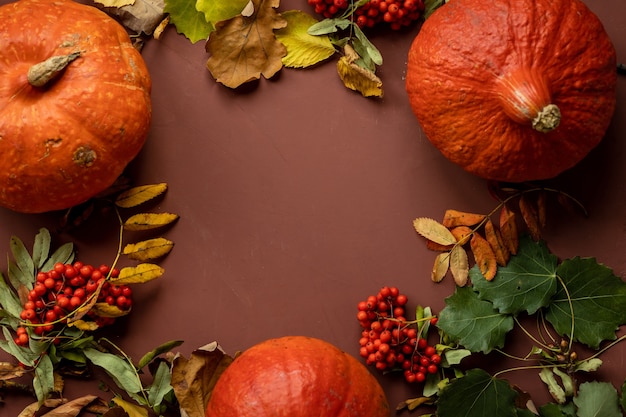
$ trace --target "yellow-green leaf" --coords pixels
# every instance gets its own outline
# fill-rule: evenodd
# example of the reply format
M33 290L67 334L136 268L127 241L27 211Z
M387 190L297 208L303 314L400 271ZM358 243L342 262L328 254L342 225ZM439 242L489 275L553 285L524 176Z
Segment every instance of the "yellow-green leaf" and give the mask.
M281 13L281 15L287 22L287 27L275 31L275 36L287 49L287 55L282 59L283 65L287 67L298 68L308 67L318 63L332 56L336 51L329 37L325 35L319 36L315 36L311 35L307 32L309 27L319 21L312 16L299 10L292 10Z
M205 20L214 26L218 22L230 19L240 14L244 8L249 2L251 0L229 0L225 1L207 0L197 0L195 3L195 9L204 14Z
M204 14L196 9L196 2L187 0L164 0L164 11L169 17L172 24L178 33L182 34L186 37L193 43L207 39L214 27L212 23L207 21Z
M159 258L166 255L172 250L174 243L168 239L162 238L156 238L134 243L128 244L124 247L123 254L132 259L143 261Z
M122 408L127 413L129 417L148 417L148 410L135 404L126 401L119 396L115 396L112 400L115 404Z
M164 272L163 268L155 264L146 263L142 263L134 267L125 267L121 269L118 278L110 280L111 283L119 285L124 284L131 284L144 283L160 277Z
M414 227L417 232L418 233L427 239L442 245L453 245L457 243L455 236L442 224L433 219L421 217L423 218L416 218L413 222Z
M128 218L124 223L124 229L131 231L149 230L171 224L179 218L178 214L168 213L139 213Z
M164 193L167 189L167 183L160 183L158 184L147 185L134 187L120 194L116 199L115 203L118 207L127 208L135 207L144 203Z
M130 313L131 309L123 310L115 305L111 305L105 302L95 303L91 310L97 315L101 317L115 318L124 316Z
M76 320L70 323L68 322L69 327L73 326L83 331L94 331L98 329L100 327L96 323L92 321Z
M100 4L106 7L119 8L125 6L133 5L135 2L135 0L95 0L95 2Z

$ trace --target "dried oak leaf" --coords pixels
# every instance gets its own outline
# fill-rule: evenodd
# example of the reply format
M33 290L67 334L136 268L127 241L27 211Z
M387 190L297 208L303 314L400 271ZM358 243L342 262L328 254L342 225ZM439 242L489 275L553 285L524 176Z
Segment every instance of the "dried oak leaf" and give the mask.
M360 66L355 63L360 57L348 43L344 48L345 55L338 60L337 66L337 70L340 78L346 87L352 90L359 92L365 97L383 97L382 80L371 71Z
M484 220L486 216L482 214L478 214L465 212L452 209L447 209L444 215L443 225L449 228L452 228L458 226L473 226L478 224Z
M238 15L231 19L217 23L205 46L206 51L211 55L207 62L207 67L216 81L230 88L235 88L261 77L270 78L283 68L282 59L287 54L287 50L283 44L277 40L273 31L285 27L288 23L274 9L279 6L280 0L252 0L255 9L250 16Z
M487 281L493 280L497 271L497 263L495 255L487 240L477 233L474 233L470 241L470 246L477 265L481 273Z
M511 255L517 254L519 243L519 236L517 228L516 217L515 213L509 209L505 204L500 211L499 226L504 245L506 246Z

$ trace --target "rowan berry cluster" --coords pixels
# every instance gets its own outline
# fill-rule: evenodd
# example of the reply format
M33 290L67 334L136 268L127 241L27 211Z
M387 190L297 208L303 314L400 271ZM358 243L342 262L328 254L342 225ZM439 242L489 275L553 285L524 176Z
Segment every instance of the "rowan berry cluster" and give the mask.
M112 285L107 279L119 277L119 270L103 265L96 267L78 261L71 264L56 263L50 271L37 273L35 282L31 290L20 314L20 319L25 323L16 329L15 344L22 346L27 346L29 341L27 327L30 327L35 335L41 336L50 334L62 328L71 314L78 308L87 304L95 297L95 301L115 306L121 310L129 310L132 305L132 289L126 285ZM94 311L89 310L83 319L95 322L98 327L112 324L116 320L112 317L99 317Z
M357 25L361 28L370 28L381 22L388 23L393 30L398 30L420 19L424 11L424 5L423 0L372 0L359 7L354 11L354 15ZM327 18L333 18L347 9L351 0L308 0L308 4L314 6L315 12Z
M364 358L367 365L373 366L380 371L395 370L402 370L406 382L424 382L428 374L434 374L438 372L441 359L434 346L429 345L426 335L417 330L425 328L417 320L409 322L405 316L405 307L408 301L406 295L400 293L397 287L383 286L376 295L372 295L357 304L358 309L357 318L363 330L359 341L360 347L360 356ZM436 324L437 317L426 318L430 324Z

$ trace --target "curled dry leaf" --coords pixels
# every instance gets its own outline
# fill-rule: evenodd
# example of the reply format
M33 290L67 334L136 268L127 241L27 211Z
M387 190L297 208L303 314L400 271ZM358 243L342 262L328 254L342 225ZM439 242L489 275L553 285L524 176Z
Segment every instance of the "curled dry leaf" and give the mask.
M450 252L444 252L437 255L434 262L432 271L431 276L432 281L437 283L442 281L445 276L446 275L450 265Z
M166 192L168 187L166 183L158 183L160 184L147 185L134 187L125 191L117 196L115 203L118 207L125 208L130 208L138 206Z
M134 260L145 261L159 258L168 254L172 249L175 243L165 238L156 238L126 245L123 250L123 254Z
M86 407L94 401L98 399L98 397L93 395L85 395L85 396L66 402L47 412L40 417L75 417L79 415Z
M25 368L21 366L16 365L6 362L0 362L0 381L4 381L16 378L23 376L26 372Z
M119 396L115 396L112 400L115 404L123 409L127 413L129 417L148 417L148 410L136 404L129 402L125 400Z
M519 236L517 228L516 217L515 213L506 206L504 204L500 212L499 225L500 233L504 244L507 248L510 254L514 255L517 254L519 243Z
M360 93L365 97L383 97L382 80L373 72L360 66L355 63L360 57L348 43L344 48L344 55L338 61L337 66L337 70L340 78L346 87Z
M478 214L465 212L452 209L448 209L444 214L443 225L448 228L452 228L458 226L474 226L480 223L484 220L486 216L482 214Z
M168 225L179 219L178 214L168 213L140 213L130 217L124 222L123 226L125 230L133 231L150 230Z
M457 244L450 253L450 270L456 284L461 287L465 286L468 282L469 274L469 265L467 253L463 247Z
M456 244L457 240L447 227L433 219L429 218L421 217L413 220L413 225L417 233L429 240L444 246Z
M115 318L124 316L130 313L131 309L123 310L114 305L110 305L106 303L100 302L93 305L92 311L101 317Z
M539 219L538 210L536 205L528 194L523 194L519 200L519 206L520 212L524 221L533 240L537 241L541 239L541 227Z
M282 58L287 55L287 50L283 44L276 39L274 31L285 27L288 23L274 9L279 6L280 0L253 0L254 12L249 16L238 15L231 19L219 22L215 26L215 30L210 35L205 47L210 56L207 62L207 67L217 82L231 88L236 88L247 82L258 79L262 76L269 79L282 69Z
M485 232L485 237L494 252L496 259L497 264L501 266L505 266L508 262L510 257L510 253L504 243L503 239L499 230L495 228L492 221L489 218L485 224L484 230Z
M470 241L471 249L478 267L481 273L487 281L493 280L497 271L497 264L495 255L487 240L477 233L474 233Z

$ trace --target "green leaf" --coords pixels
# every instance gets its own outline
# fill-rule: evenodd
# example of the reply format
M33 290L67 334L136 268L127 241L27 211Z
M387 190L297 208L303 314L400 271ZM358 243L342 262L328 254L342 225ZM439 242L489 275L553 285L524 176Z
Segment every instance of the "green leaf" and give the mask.
M554 327L559 334L570 336L572 329L572 312L573 310L574 325L572 338L597 350L602 340L616 340L616 331L621 325L626 323L626 284L607 267L599 263L593 258L584 258L576 257L565 261L557 268L557 275L563 280L565 287L561 284L547 309L546 318Z
M450 349L443 352L443 357L448 366L456 365L460 364L463 358L470 356L472 352L466 349Z
M452 381L441 392L437 404L437 417L483 417L487 416L508 417L516 417L515 401L517 394L506 381L494 378L481 369L470 369L465 376Z
M84 349L85 356L95 365L103 368L108 375L113 379L117 386L129 394L135 394L142 391L142 386L134 367L121 357L114 354L103 352L92 348Z
M229 0L225 1L207 0L197 0L195 6L196 10L203 13L206 21L214 26L217 22L228 20L240 14L244 8L249 2L251 0Z
M481 299L491 301L498 310L502 313L515 315L526 310L527 314L533 314L539 309L548 305L557 288L556 272L558 260L556 256L550 253L544 242L535 242L528 236L524 236L520 239L517 255L511 257L507 265L503 267L498 267L498 271L492 281L487 281L476 267L470 269L470 277L474 287L478 292Z
M606 417L623 417L619 409L618 397L618 393L611 383L605 382L593 382L586 382L580 385L578 395L573 399L574 403L578 408L577 417L595 417L599 416Z
M382 55L378 49L372 44L363 32L356 24L352 24L355 37L352 41L352 45L354 49L358 54L363 62L355 62L359 65L374 72L377 65L382 65L383 61Z
M335 54L335 47L327 36L314 36L308 33L306 30L318 20L308 14L298 10L293 10L284 12L280 15L287 21L287 27L275 31L275 36L287 49L287 54L282 60L284 66L294 68L301 68L311 66L327 59Z
M210 33L214 30L214 26L206 20L204 13L197 10L195 1L185 0L165 0L164 13L169 13L170 21L175 27L178 33L183 35L189 39L192 43L207 39Z
M574 404L572 402L568 402L568 403L564 405L560 405L555 403L549 403L542 406L539 410L541 417L576 417L576 412Z
M623 412L626 413L626 380L625 380L621 387L621 407Z
M161 404L164 398L173 388L171 385L171 373L167 362L163 361L160 362L152 382L148 389L148 398L150 405L154 408L158 408Z
M29 279L26 281L20 281L23 283L32 282L35 272L35 267L32 259L30 255L23 242L16 236L12 236L10 240L10 248L15 260L15 262L20 271Z
M43 271L48 271L54 268L54 264L59 262L64 264L71 263L74 258L74 248L72 242L68 242L60 246L46 261L43 265L41 269Z
M32 258L34 265L37 270L41 269L44 263L48 258L50 249L51 237L50 232L45 228L41 228L35 238L33 246Z
M47 398L49 394L54 391L54 373L52 361L47 355L41 355L34 372L33 385L38 401L41 402Z
M516 417L536 417L536 414L527 409L523 409L517 408L516 411Z
M145 354L140 360L137 365L137 369L142 369L151 362L156 357L164 353L168 352L172 349L176 347L181 345L184 341L180 340L172 340L164 343L151 351Z
M29 349L21 347L15 344L14 339L9 330L4 326L2 326L2 330L5 340L0 340L0 348L17 359L20 362L28 366L34 366L36 360L38 359L39 355L35 354Z
M17 321L23 308L19 299L17 295L5 280L3 275L0 272L0 306L5 312L11 316Z
M339 30L344 30L350 27L352 23L350 20L343 18L328 18L320 21L311 25L307 30L307 34L314 36L326 35L330 34L335 33Z
M478 294L468 287L457 287L454 294L445 299L446 305L439 315L437 326L465 348L473 352L481 352L488 353L493 349L503 347L506 334L513 328L514 324L512 316L499 313L490 302L478 299Z

